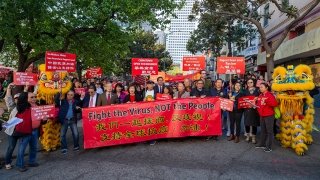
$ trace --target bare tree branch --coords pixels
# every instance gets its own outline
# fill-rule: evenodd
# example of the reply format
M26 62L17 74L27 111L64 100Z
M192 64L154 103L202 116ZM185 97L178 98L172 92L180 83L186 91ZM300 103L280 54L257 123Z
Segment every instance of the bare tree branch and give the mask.
M272 3L276 5L277 9L281 12L285 13L290 16L296 19L297 17L298 19L298 14L291 11L287 9L282 5L277 2L277 0L270 0Z

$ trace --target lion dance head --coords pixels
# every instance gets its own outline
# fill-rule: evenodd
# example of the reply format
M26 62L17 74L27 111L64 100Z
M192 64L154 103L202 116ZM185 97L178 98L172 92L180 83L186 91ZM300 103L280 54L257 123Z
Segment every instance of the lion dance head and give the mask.
M280 140L283 147L289 147L293 148L298 155L303 155L306 150L308 150L307 144L311 144L313 140L311 134L313 122L314 109L313 100L308 91L312 90L316 86L313 82L313 78L310 66L304 65L299 65L295 67L291 65L286 68L284 67L278 67L274 69L273 78L272 90L276 92L276 96L279 103L279 108L281 115L280 132L276 137Z
M66 72L51 72L45 71L45 64L40 64L39 69L40 74L39 76L37 98L39 100L45 100L47 104L53 104L54 102L54 96L58 93L62 92L62 94L64 94L68 92L71 88L72 87L72 83L68 77L68 73Z

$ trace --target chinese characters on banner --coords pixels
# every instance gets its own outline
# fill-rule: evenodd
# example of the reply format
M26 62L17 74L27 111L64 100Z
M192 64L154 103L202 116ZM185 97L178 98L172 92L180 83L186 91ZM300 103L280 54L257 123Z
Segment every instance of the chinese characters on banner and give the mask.
M164 138L171 138L191 136L204 136L221 135L221 111L219 98L206 98L202 99L184 99L152 102L144 103L126 104L83 109L82 113L83 117L84 145L85 149L107 146L132 143Z
M132 58L132 76L143 75L157 75L158 73L158 59L156 58Z
M75 93L81 95L81 94L85 94L85 88L75 88L74 91L75 89Z
M255 105L255 96L243 96L245 97L240 97L238 100L238 108L241 109L246 108L250 108Z
M232 112L233 110L234 102L231 100L224 98L220 98L220 105L221 109L222 109Z
M51 118L56 116L56 110L54 105L43 105L45 106L41 106L33 107L31 109L31 116L33 121L41 120L42 119L47 118Z
M74 54L69 53L51 52L47 51L45 57L46 71L60 71L75 72L76 70L76 55Z
M94 78L98 77L100 78L102 76L103 72L101 67L93 67L95 68L90 68L86 70L86 78Z
M183 71L196 71L200 70L205 69L205 56L185 56L187 57L183 57Z
M245 62L244 57L218 57L217 60L217 73L220 74L245 74Z
M17 85L27 85L25 84L31 85L33 86L37 84L37 74L32 73L20 72L14 72L13 74L14 80L14 84Z

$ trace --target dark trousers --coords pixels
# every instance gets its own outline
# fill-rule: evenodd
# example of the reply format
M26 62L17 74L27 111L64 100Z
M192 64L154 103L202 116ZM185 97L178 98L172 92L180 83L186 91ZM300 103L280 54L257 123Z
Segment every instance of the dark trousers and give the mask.
M229 112L230 122L230 130L232 135L240 136L241 128L241 122L242 116L242 112ZM236 127L236 134L234 131L235 125Z
M256 135L257 133L257 127L256 126L252 126L252 135ZM250 126L245 126L245 130L248 135L250 132Z
M274 116L272 115L273 116L261 117L260 118L261 133L260 144L262 146L266 146L267 148L271 148L272 146L272 142L274 137L273 132L274 120Z
M61 149L63 150L67 149L67 140L66 136L68 128L70 127L72 134L74 144L74 148L78 148L79 146L79 134L77 126L77 121L74 119L67 120L67 118L62 125L61 130Z

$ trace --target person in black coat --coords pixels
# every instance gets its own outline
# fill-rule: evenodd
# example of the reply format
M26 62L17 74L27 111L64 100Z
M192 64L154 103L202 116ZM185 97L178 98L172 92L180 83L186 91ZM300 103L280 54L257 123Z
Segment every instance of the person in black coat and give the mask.
M157 94L158 93L163 94L164 89L165 85L164 86L164 81L163 77L158 77L157 79L157 83L154 87L155 94Z
M234 86L234 90L230 93L229 94L229 99L230 99L235 102L234 103L233 111L231 112L229 112L230 122L230 128L231 134L228 140L229 141L235 140L234 141L235 143L239 143L240 139L241 124L241 120L243 111L242 109L238 109L238 99L244 95L241 92L241 83L237 82L236 82ZM236 134L234 131L235 125L236 127Z
M203 98L207 96L210 96L210 94L204 87L204 81L200 79L201 80L197 80L196 85L196 87L192 89L191 93L190 94L191 97L199 97Z
M139 102L143 100L142 96L136 91L136 89L135 85L130 85L128 89L128 93L125 97L124 99L124 103L133 102Z
M223 89L223 83L222 79L217 79L215 82L215 87L212 89L211 89L210 93L212 97L216 97L227 98L228 96L227 91L224 87Z
M86 94L81 102L82 105L80 106L83 108L93 107L97 107L97 104L99 95L96 91L96 87L94 85L90 85L92 86L89 86L88 93Z

